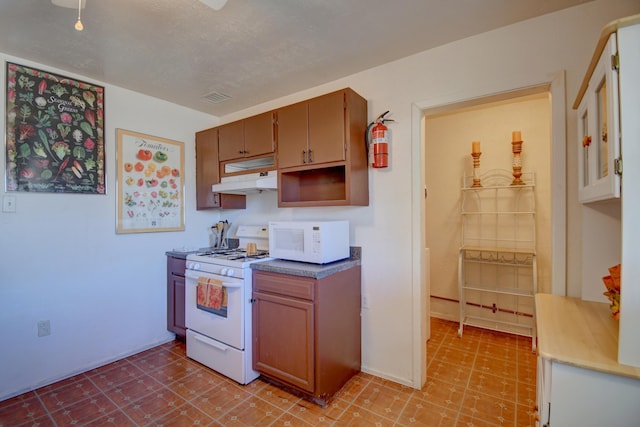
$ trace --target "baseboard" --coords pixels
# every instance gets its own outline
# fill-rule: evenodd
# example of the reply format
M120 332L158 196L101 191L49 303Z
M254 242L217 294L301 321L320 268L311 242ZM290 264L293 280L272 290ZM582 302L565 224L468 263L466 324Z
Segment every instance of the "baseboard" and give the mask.
M444 313L434 312L433 311L430 313L430 317L436 318L438 319L456 322L459 322L459 318L448 313Z
M362 366L361 371L368 374L384 379L403 385L414 388L412 381L408 379L397 377L372 369Z

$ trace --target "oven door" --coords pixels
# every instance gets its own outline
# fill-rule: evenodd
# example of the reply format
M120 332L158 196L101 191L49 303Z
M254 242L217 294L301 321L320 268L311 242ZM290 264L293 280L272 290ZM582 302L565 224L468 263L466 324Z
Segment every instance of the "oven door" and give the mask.
M249 298L245 294L244 283L243 279L232 278L209 273L190 270L185 271L185 320L187 328L243 351L245 347L245 328L243 311L245 299ZM226 316L203 310L197 307L197 285L199 278L220 280L226 289L227 297L227 305Z

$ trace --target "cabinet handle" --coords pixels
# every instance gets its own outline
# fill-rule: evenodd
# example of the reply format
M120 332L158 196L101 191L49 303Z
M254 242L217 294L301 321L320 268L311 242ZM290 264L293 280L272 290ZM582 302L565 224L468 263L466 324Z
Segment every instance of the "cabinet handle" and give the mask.
M312 163L313 161L312 155L312 151L310 148L308 151L308 163Z
M302 163L305 164L306 162L306 150L303 150L302 153Z
M196 340L204 344L221 351L226 353L227 349L227 348L216 343L208 340L206 340L198 336L194 336L195 340Z

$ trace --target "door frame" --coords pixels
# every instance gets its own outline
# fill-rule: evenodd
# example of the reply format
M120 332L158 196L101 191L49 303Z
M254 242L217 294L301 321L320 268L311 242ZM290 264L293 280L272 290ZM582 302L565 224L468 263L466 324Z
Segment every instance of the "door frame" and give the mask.
M551 102L551 221L551 281L553 294L566 295L566 202L567 198L566 183L566 152L567 148L566 127L565 71L561 70L549 76L542 81L502 88L479 90L476 96L465 96L454 94L413 103L411 107L411 183L412 273L413 313L412 326L413 360L412 379L413 387L420 390L426 382L426 343L429 337L429 278L428 251L426 239L426 199L428 192L426 177L424 118L426 111L454 104L503 96L508 98L529 90L550 92Z

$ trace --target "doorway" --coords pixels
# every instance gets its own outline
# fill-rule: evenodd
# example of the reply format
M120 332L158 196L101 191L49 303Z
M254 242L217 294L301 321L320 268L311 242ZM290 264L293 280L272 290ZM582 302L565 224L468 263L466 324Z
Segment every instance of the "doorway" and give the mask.
M479 172L502 169L507 177L512 171L512 132L520 132L523 141L521 154L522 172L526 174L532 173L535 181L535 238L538 263L538 291L550 292L551 235L550 214L550 158L551 136L550 93L543 88L526 94L512 93L505 99L484 99L464 102L425 111L425 134L426 182L430 190L426 205L426 239L429 244L432 264L439 267L430 272L431 283L430 296L431 316L458 321L458 251L461 244L462 219L460 213L460 205L462 176L473 176L472 142L477 141L481 151Z
M428 186L439 184L426 181L427 171L425 121L428 114L444 113L465 107L470 108L489 103L506 101L512 98L524 97L541 93L546 93L549 105L550 126L549 147L549 180L552 184L549 191L549 223L551 229L549 239L549 259L548 271L549 283L545 291L562 295L566 294L566 120L565 79L564 70L550 77L549 80L515 90L499 90L480 92L478 97L456 97L455 95L416 103L412 105L412 229L415 230L412 241L413 263L413 284L414 294L422 297L416 298L413 312L414 384L418 386L426 381L426 349L425 343L429 335L429 318L432 311L430 304L430 283L434 283L428 265L441 267L433 260L433 253L430 263L424 262L427 253L431 252L431 242L427 241L427 201L430 190ZM451 184L451 191L460 194L460 178ZM471 141L468 141L469 147L463 151L471 152ZM458 161L466 157L464 153ZM458 238L452 244L457 245ZM526 142L526 133L523 138Z

